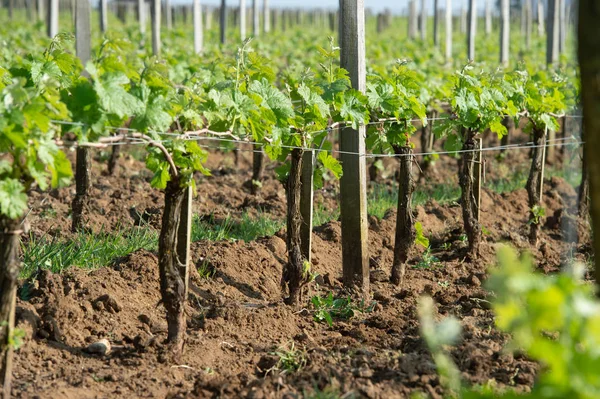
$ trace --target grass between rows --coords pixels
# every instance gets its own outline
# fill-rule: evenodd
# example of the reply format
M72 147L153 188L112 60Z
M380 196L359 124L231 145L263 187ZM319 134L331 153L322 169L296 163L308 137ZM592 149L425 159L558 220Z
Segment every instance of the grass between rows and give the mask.
M70 240L46 236L39 238L32 238L23 244L23 267L20 278L28 279L34 276L39 269L47 269L57 273L73 265L87 269L93 269L111 264L117 258L125 256L140 249L156 250L158 243L158 231L147 227L137 227L114 232L94 234L80 233ZM193 217L192 241L227 241L236 240L251 241L264 236L271 236L286 225L284 219L275 219L263 213L254 216L244 213L240 219L229 216L223 219ZM382 219L388 210L396 207L398 198L397 188L382 184L374 184L368 195L368 213ZM413 197L413 206L422 205L433 199L442 205L457 201L460 195L460 188L454 184L436 184L431 186L417 188ZM510 192L523 188L527 180L528 170L507 172L507 176L486 181L484 187L498 193ZM322 204L315 204L313 225L318 226L339 218L339 208L329 209ZM555 176L562 177L575 187L581 180L581 173L548 168L545 176L549 178Z

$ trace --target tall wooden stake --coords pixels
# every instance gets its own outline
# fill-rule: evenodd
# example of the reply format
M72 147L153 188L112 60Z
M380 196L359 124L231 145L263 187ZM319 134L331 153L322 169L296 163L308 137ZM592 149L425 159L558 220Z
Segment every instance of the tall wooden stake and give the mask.
M545 24L544 26L545 14L543 0L537 0L537 21L538 27L537 31L539 36L543 36L545 33Z
M422 41L426 41L427 29L427 11L426 2L425 0L421 0L420 21L420 36Z
M183 274L185 277L184 284L185 288L185 292L184 296L187 297L189 289L189 269L191 256L190 255L190 249L192 226L192 207L193 191L192 187L185 188L185 191L181 211L177 236L177 252L179 260L184 266L185 270Z
M169 0L165 0L165 17L166 27L168 31L172 30L172 25L173 19L171 1Z
M452 59L452 39L453 29L452 24L453 20L452 15L452 0L446 0L445 21L445 58L447 63L450 63Z
M476 151L474 155L474 185L475 205L477 210L476 215L477 220L481 222L481 199L483 171L482 143L482 138L475 138L475 147Z
M227 13L226 0L221 0L220 12L219 16L220 22L220 42L222 45L226 43L226 35L227 17Z
M440 41L440 26L439 28L440 21L439 4L439 0L434 0L434 46L439 49Z
M161 52L161 0L152 0L151 16L152 34L152 48L154 56L160 56Z
M138 21L141 34L143 38L146 32L146 7L145 0L139 0L137 1Z
M500 41L500 64L504 66L508 66L509 60L510 31L510 4L509 0L501 0L501 18Z
M559 47L559 14L560 0L548 0L547 32L546 62L548 66L552 66L558 61Z
M417 20L416 0L410 0L409 4L408 27L408 36L411 40L416 38L418 21Z
M492 32L492 0L485 0L485 31L486 35L490 35Z
M100 0L99 4L99 8L100 28L101 32L104 33L107 31L108 27L108 15L107 0Z
M59 0L49 0L47 14L47 33L50 38L54 38L58 34L59 26Z
M476 27L477 15L476 0L469 0L468 20L469 22L467 36L468 60L475 60L475 45Z
M259 36L260 32L260 21L259 4L259 0L253 0L252 4L253 8L252 17L253 32L253 36L255 37Z
M271 23L271 19L269 5L269 0L263 0L263 29L264 33L269 33L271 28L270 23Z
M346 286L356 286L362 289L363 293L367 295L369 288L369 272L367 206L366 182L365 141L366 131L364 125L357 130L350 128L342 129L340 135L340 151L359 154L355 155L342 153L340 157L344 170L340 183L343 269L344 282ZM340 0L340 21L341 67L348 71L352 87L357 90L364 92L366 87L365 34L364 11L364 0Z
M194 49L196 54L202 53L203 49L203 33L202 14L202 10L200 0L193 0L193 13L194 35Z
M246 14L246 4L245 0L239 0L239 19L240 33L241 41L244 41L246 38L246 23L247 19Z

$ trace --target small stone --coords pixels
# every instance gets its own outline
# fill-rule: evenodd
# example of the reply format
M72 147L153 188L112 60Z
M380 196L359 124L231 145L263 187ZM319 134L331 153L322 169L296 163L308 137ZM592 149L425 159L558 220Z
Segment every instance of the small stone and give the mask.
M109 341L105 339L92 343L86 349L88 353L103 355L101 356L108 354L111 350L111 345Z
M388 274L383 270L381 269L375 269L377 270L372 270L370 273L370 281L373 282L385 282L389 280Z
M144 324L149 325L147 326L152 326L152 324L151 320L149 316L145 314L141 314L138 316L138 320Z
M468 279L468 283L473 286L475 287L479 287L481 286L481 282L479 278L474 274L471 274Z

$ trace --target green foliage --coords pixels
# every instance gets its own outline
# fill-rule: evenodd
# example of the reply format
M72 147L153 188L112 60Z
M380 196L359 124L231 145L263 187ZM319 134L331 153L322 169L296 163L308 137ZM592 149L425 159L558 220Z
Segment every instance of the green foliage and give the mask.
M353 318L358 313L367 313L372 311L375 304L374 302L368 305L366 305L363 300L359 305L353 304L350 297L342 298L334 298L332 291L325 298L317 295L311 298L311 303L314 309L314 320L318 322L326 322L331 327L335 318L345 320Z
M458 322L447 319L436 325L433 320L432 302L429 298L420 305L422 332L431 350L446 387L463 398L475 399L488 398L511 398L524 397L542 399L575 398L588 399L600 397L600 383L596 371L600 365L600 354L597 349L600 343L600 302L595 298L593 286L581 282L584 271L584 266L574 264L564 273L550 276L534 273L531 258L526 256L519 258L516 252L507 246L498 250L498 266L492 270L486 285L495 294L492 304L499 330L510 333L512 338L507 349L521 351L542 364L542 369L530 393L518 394L511 391L499 392L491 387L466 388L461 385L460 374L444 350L444 346L455 342L459 334Z
M416 244L420 245L425 248L429 248L429 244L430 244L429 240L423 233L423 227L421 222L416 222L415 225L416 238L415 239Z
M527 222L530 224L540 224L541 220L545 217L546 213L545 212L545 208L544 208L539 205L535 205L531 210L531 219Z
M16 351L17 350L23 345L23 340L26 336L25 331L19 328L13 328L12 333L9 335L8 340L8 346L13 348L12 349ZM0 322L0 326L4 327L8 325L9 324L5 321Z
M302 370L307 364L308 360L308 356L305 350L296 348L293 340L292 342L282 346L270 354L277 357L277 362L271 369L267 370L267 373L274 371L278 371L282 374L293 373Z
M434 267L441 266L441 264L438 258L431 253L431 248L428 246L418 263L416 265L412 266L417 269L429 269Z

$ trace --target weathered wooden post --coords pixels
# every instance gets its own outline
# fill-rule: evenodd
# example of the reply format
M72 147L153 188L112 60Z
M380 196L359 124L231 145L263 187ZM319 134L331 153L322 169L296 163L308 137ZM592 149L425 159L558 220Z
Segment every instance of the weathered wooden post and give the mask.
M152 0L151 16L152 34L152 45L153 55L160 56L161 52L161 0Z
M485 34L489 36L492 32L492 0L485 0Z
M219 21L220 37L220 41L221 45L226 43L226 33L227 19L227 15L226 0L221 0L221 4L219 14Z
M553 66L558 61L559 45L559 8L560 4L559 0L548 0L547 32L546 62L548 66Z
M164 0L165 16L165 21L167 30L170 31L172 28L172 12L171 1L169 0ZM162 4L161 7L162 9Z
M137 0L137 4L138 20L140 32L143 38L145 36L146 30L146 7L145 0Z
M47 33L50 38L54 38L58 34L59 26L59 0L49 0L47 14Z
M203 51L203 33L202 14L202 10L200 0L193 0L193 14L194 36L194 50L197 55Z
M108 15L107 0L100 0L99 3L99 7L100 29L103 34L107 31L108 27Z
M240 33L241 41L244 41L246 38L246 23L247 19L246 14L246 4L245 0L239 0L239 21Z
M362 126L356 130L345 126L340 133L340 157L344 170L340 183L341 222L342 232L343 277L345 286L355 286L361 289L364 295L368 294L369 286L369 269L367 212L365 142L366 128ZM340 40L341 50L340 65L349 72L352 88L364 92L366 87L365 35L364 12L364 0L340 0Z
M468 51L468 60L475 60L475 47L476 25L477 17L476 0L469 0L468 19L467 45Z
M482 142L482 138L475 138L475 144L474 165L473 169L475 204L476 210L475 214L478 221L481 222L481 199L483 171Z
M567 30L566 15L566 0L558 0L559 4L558 8L559 8L559 54L564 54L566 45Z
M545 12L544 7L543 0L537 0L537 23L538 27L537 31L539 36L543 36L545 33L545 27L544 23L545 19Z
M417 27L418 23L417 19L416 0L410 0L409 4L408 21L408 36L411 40L416 38Z
M509 60L510 31L510 0L501 0L500 4L501 10L501 18L500 41L500 64L504 66L508 66Z
M524 7L525 5L525 16L526 20L525 29L526 40L525 41L526 48L528 51L531 47L531 41L533 25L533 11L532 0L524 0L525 2Z
M434 46L439 49L440 41L440 35L439 30L440 32L439 26L440 22L439 7L439 0L434 0Z
M253 0L252 6L253 6L252 20L253 30L253 36L256 37L260 35L260 19L259 4L259 0Z
M45 5L46 1L44 0L37 0L36 3L37 13L37 17L39 21L44 21L45 19L46 12L45 11Z
M452 41L453 29L452 24L453 20L452 11L452 0L446 0L445 19L445 58L447 63L450 63L452 59Z
M468 26L468 20L467 11L464 6L464 5L465 4L461 5L460 22L460 32L464 34L466 34L468 29L467 24Z
M263 29L264 33L269 33L271 29L271 18L269 6L269 0L263 0Z
M420 36L422 41L426 41L427 29L427 13L426 2L425 0L421 0L420 22Z

